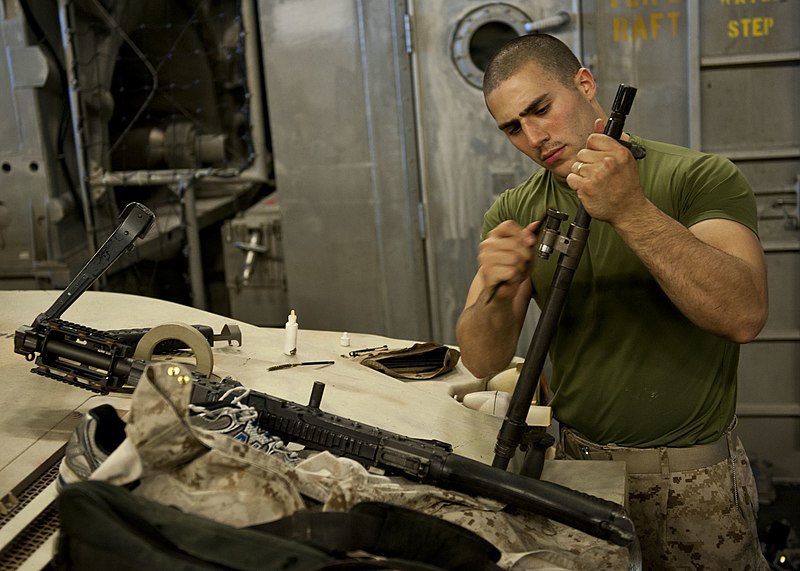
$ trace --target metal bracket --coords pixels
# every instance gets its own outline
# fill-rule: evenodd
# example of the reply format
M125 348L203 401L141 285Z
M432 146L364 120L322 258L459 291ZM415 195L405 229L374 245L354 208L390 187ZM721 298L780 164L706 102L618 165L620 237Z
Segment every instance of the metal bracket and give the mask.
M800 173L797 173L794 187L795 199L777 199L772 204L772 208L780 208L782 212L784 221L784 229L788 231L795 231L800 229ZM794 212L791 212L787 206L794 206Z

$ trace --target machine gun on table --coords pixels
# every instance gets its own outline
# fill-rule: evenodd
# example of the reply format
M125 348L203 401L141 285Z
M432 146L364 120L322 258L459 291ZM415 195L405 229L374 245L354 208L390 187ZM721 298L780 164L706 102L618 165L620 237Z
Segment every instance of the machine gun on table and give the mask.
M295 443L311 450L326 450L335 455L355 460L368 469L377 469L388 475L402 476L414 481L472 495L487 497L517 508L538 514L626 548L635 540L634 526L621 505L556 484L505 471L454 453L451 445L440 441L408 437L323 411L319 407L324 386L316 381L308 406L250 390L237 403L252 407L258 414L258 426L287 443ZM80 374L92 368L87 364L108 360L106 349L86 348L78 351L72 346L51 341L43 345L37 362L47 363L50 376L59 378L54 369L69 375ZM231 377L221 379L193 372L191 402L209 408L231 404L230 389L243 386ZM149 361L117 355L111 368L115 382L136 386L144 373ZM63 352L70 354L65 362Z
M437 440L411 438L323 411L320 406L325 384L315 381L308 406L251 390L238 401L257 410L259 427L287 443L296 443L313 450L326 450L335 455L355 460L368 469L377 469L388 475L402 476L417 482L472 495L487 497L517 508L541 515L620 546L629 546L635 539L634 526L621 505L556 484L505 471L454 453L451 445ZM241 385L227 377L221 384L195 383L192 401L215 400L223 390Z
M555 484L508 472L453 453L451 446L445 442L407 437L322 411L320 406L324 385L316 382L308 407L252 390L239 401L257 410L259 425L275 436L313 450L325 450L357 461L369 469L378 469L389 475L403 476L418 482L500 501L516 508L539 514L620 546L629 546L635 539L634 526L621 505ZM60 316L118 257L132 248L135 240L146 233L155 216L143 206L133 203L122 214L126 218L78 276L47 311L39 315L30 326L20 326L15 333L15 351L38 365L32 372L96 392L107 392L137 385L148 365L151 354L140 359L130 340L151 337L152 348L165 341L177 339L194 350L199 361L197 338L210 355L209 339L195 328L185 326L177 331L173 324L135 332L123 340L119 332L105 332L61 320ZM229 389L242 386L237 380L214 377L209 368L196 367L192 375L193 388L191 402L208 406L223 406Z

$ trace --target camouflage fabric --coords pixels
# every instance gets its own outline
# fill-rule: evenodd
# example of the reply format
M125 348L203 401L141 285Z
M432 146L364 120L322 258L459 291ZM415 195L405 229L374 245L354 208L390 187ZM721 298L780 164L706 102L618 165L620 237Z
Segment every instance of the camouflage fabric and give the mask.
M306 506L297 488L297 476L289 463L255 449L223 434L196 429L188 421L188 406L191 387L187 370L182 366L165 362L149 366L134 393L126 428L127 439L134 445L142 466L142 475L135 493L179 508L184 511L236 526L278 519Z
M628 474L628 512L636 527L642 552L643 570L677 570L710 571L729 570L744 571L769 570L769 565L760 551L756 523L758 501L754 478L744 449L737 437L728 447L733 449L732 457L707 467L694 470L661 474ZM568 458L560 442L557 457Z
M91 477L119 484L140 480L133 493L188 512L239 527L272 521L301 509L322 505L323 510L344 512L363 500L382 501L421 511L467 528L494 544L503 554L498 564L503 568L522 571L544 569L552 571L567 570L628 569L628 551L533 513L511 513L499 502L371 473L358 463L322 451L299 462L289 462L281 455L273 456L223 434L199 429L187 420L190 387L186 369L173 363L157 363L149 366L134 393L126 429L127 439Z
M372 500L395 504L436 516L471 530L490 542L503 553L498 565L504 569L523 570L534 569L588 571L603 569L627 569L629 565L629 551L533 513L504 511L501 503L485 498L478 498L432 486L412 483L400 478L390 478L371 474L358 463L323 452L298 464L297 470L303 474L301 486L305 495L324 500L324 510L345 511L362 501Z

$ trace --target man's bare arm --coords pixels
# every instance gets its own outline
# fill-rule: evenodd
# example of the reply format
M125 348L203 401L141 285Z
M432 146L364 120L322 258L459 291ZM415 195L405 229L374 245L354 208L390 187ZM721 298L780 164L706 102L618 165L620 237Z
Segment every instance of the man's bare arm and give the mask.
M642 193L635 161L628 151L606 136L597 133L589 136L587 147L577 153L578 161L566 181L577 193L586 210L595 218L608 222L643 262L675 305L691 320L700 327L738 343L746 343L754 339L764 326L768 312L768 301L765 260L760 242L753 232L737 222L724 219L711 219L699 222L688 229L656 207ZM599 122L595 126L596 131L603 126Z
M510 219L495 227L480 244L479 269L470 287L464 309L456 325L456 334L464 365L479 379L497 373L509 364L515 353L518 338L526 315L532 292L530 273L535 257L536 232L539 222L534 222L523 228Z
M480 270L473 280L467 297L467 301L456 325L456 335L463 363L475 377L482 378L495 374L505 368L514 356L518 339L523 325L531 295L532 287L529 279L521 283L513 297L495 296L489 301L492 289L486 286Z
M752 342L764 326L768 313L768 298L765 261L762 247L756 235L749 229L736 222L723 219L712 219L699 222L688 229L649 203L647 207L637 210L636 218L619 221L614 225L616 230L648 268L668 296L687 317L700 327L738 343Z

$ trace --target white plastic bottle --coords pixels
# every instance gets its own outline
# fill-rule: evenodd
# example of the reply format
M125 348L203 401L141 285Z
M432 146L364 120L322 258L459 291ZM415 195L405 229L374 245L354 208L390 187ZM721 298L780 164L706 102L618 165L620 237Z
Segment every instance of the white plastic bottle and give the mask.
M285 325L284 347L283 352L287 355L295 355L297 347L297 335L299 327L296 314L294 310L291 310Z

